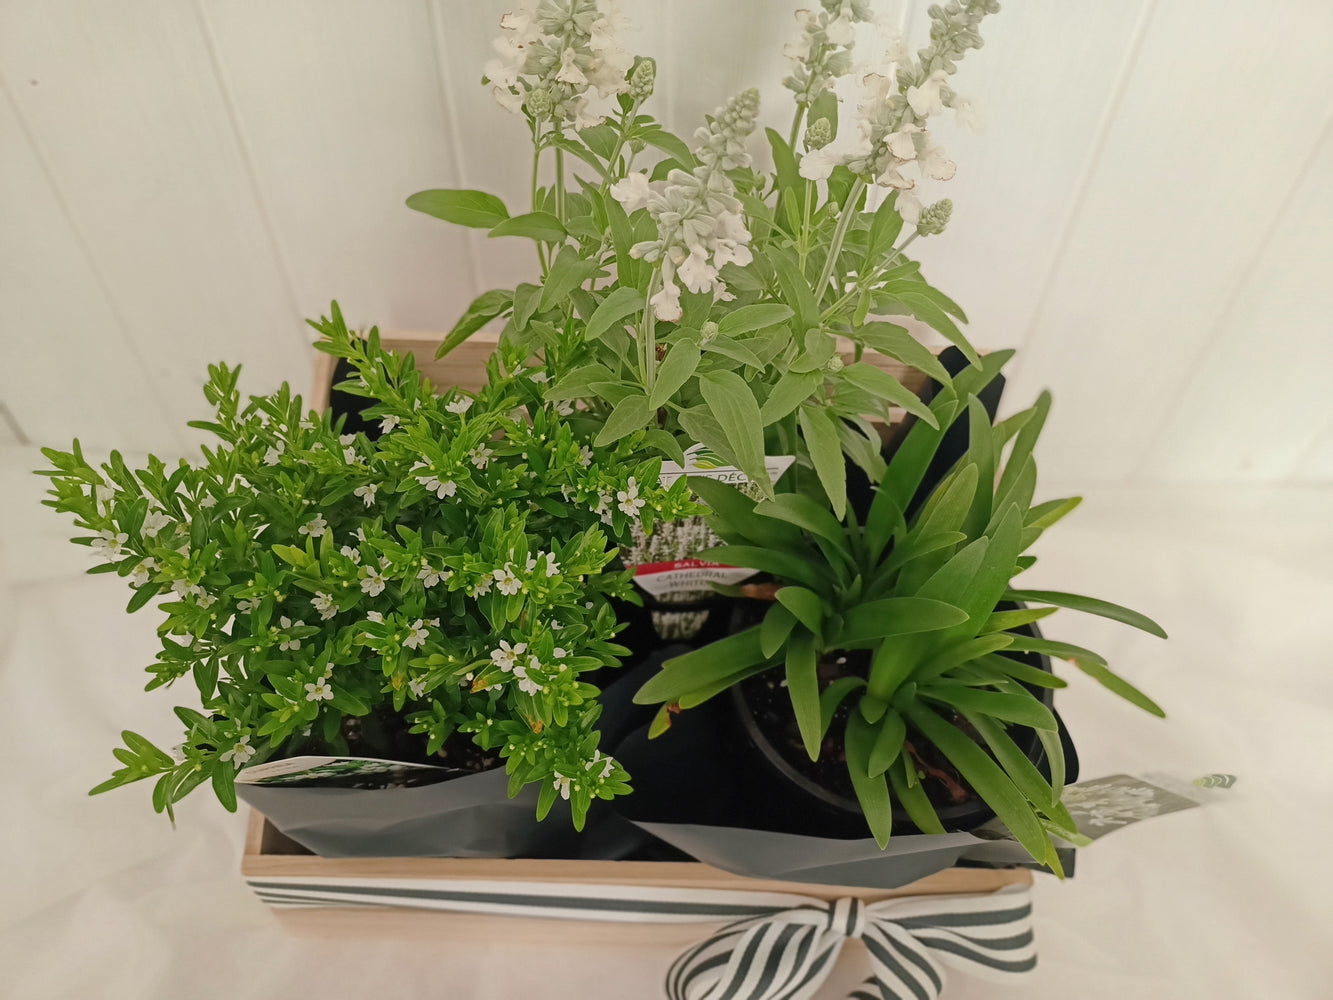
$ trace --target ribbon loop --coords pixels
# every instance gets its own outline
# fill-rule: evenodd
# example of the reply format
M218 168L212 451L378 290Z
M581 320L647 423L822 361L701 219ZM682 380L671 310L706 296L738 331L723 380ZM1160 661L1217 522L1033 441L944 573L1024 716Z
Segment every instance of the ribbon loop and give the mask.
M1022 887L979 896L944 896L891 899L869 905L854 897L809 904L740 921L725 928L679 957L667 975L666 988L671 1000L807 1000L818 990L832 969L845 941L860 937L870 956L873 975L851 995L854 1000L938 1000L944 988L944 964L992 980L1030 971L1036 964L1028 889Z

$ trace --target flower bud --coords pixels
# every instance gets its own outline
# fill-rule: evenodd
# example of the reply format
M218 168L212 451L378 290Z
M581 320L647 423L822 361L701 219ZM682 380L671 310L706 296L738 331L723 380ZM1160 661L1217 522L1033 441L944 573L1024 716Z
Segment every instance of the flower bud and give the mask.
M536 87L529 92L525 101L525 107L534 118L540 121L550 117L554 107L554 97L546 87Z
M925 236L938 235L944 231L951 217L953 205L951 199L946 198L932 204L921 211L917 227L918 236Z
M828 374L835 374L841 371L845 367L845 363L842 357L838 354L834 353L823 366L824 372Z
M655 61L651 58L641 56L636 58L634 65L627 76L628 84L627 94L633 99L641 102L651 96L654 89L656 68Z
M718 324L712 321L707 321L701 325L701 343L706 344L710 342L719 332Z
M815 150L820 149L827 145L833 138L831 122L826 118L820 118L808 125L805 134L805 142L807 150Z

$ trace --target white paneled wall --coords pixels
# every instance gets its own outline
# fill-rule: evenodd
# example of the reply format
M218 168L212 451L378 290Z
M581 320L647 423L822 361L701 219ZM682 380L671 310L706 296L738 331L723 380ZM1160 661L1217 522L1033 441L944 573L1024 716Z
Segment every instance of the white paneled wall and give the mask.
M335 297L355 323L444 331L475 293L533 277L529 246L454 229L405 209L404 197L427 186L482 187L520 206L529 188L530 155L523 123L501 111L478 81L499 17L515 0L0 0L0 338L8 363L0 367L5 438L58 444L77 434L92 444L180 453L194 440L183 422L201 415L200 387L208 361L243 362L251 391L309 378L304 317L319 315ZM930 194L955 199L951 231L915 245L928 276L967 308L977 344L1021 348L1011 381L1014 404L1049 386L1058 400L1041 456L1050 480L1333 482L1333 395L1324 387L1333 362L1333 188L1333 60L1333 5L1319 0L1120 0L1012 0L986 25L987 46L964 61L956 89L978 102L987 126L976 134L942 124L936 134L959 165L957 178ZM636 26L632 48L659 58L659 88L651 110L684 135L731 92L758 85L768 123L786 132L783 44L796 31L786 5L772 0L626 0ZM885 24L921 44L925 2L876 0Z

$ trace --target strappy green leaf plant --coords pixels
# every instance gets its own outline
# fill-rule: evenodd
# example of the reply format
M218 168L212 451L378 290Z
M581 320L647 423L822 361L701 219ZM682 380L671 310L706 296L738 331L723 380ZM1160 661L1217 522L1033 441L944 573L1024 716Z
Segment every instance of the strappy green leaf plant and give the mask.
M841 523L824 505L796 492L757 502L723 484L701 480L691 485L715 512L709 524L724 543L704 556L773 575L777 598L757 625L670 660L635 696L640 703L663 703L654 732L665 731L672 710L689 709L759 672L781 667L806 752L816 760L840 703L854 698L844 737L848 774L871 831L882 846L890 839L895 800L923 833L944 830L920 783L907 741L922 738L942 752L1038 862L1059 866L1048 834L1077 837L1072 818L1060 802L1066 767L1054 715L1033 690L1066 686L1064 681L1013 656L1031 652L1067 659L1117 694L1159 717L1161 708L1088 649L1016 631L1064 607L1099 615L1166 637L1159 625L1137 612L1105 601L1060 592L1016 589L1011 579L1036 560L1026 553L1044 531L1076 506L1075 498L1033 504L1037 470L1032 451L1050 408L1046 393L1032 407L993 426L977 395L1013 352L994 352L956 377L930 404L934 422L917 421L894 454L861 524L852 510ZM949 426L966 420L970 447L915 511L910 507ZM848 651L864 651L869 669L820 685L818 665ZM1012 725L1035 729L1050 765L1049 778L1040 773L1007 731ZM962 719L982 738L980 744L953 724Z

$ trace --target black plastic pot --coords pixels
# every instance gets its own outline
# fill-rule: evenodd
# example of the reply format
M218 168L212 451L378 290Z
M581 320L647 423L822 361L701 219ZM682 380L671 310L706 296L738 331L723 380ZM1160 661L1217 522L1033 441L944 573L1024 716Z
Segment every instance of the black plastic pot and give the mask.
M793 767L761 730L739 684L731 687L731 702L738 737L736 743L746 758L745 809L762 828L813 836L857 838L869 836L869 829L858 801L825 787ZM935 807L945 830L966 831L978 827L996 816L993 810L977 796L965 802ZM1050 767L1045 751L1034 729L1012 725L1007 733L1049 781ZM1057 713L1056 718L1066 763L1066 781L1072 783L1078 775L1078 756L1068 731ZM895 805L893 831L899 835L919 832L901 806ZM1014 654L1017 659L1051 673L1049 657L1036 654ZM1053 689L1030 688L1048 707L1053 709ZM1022 631L1038 637L1041 632L1031 625Z

